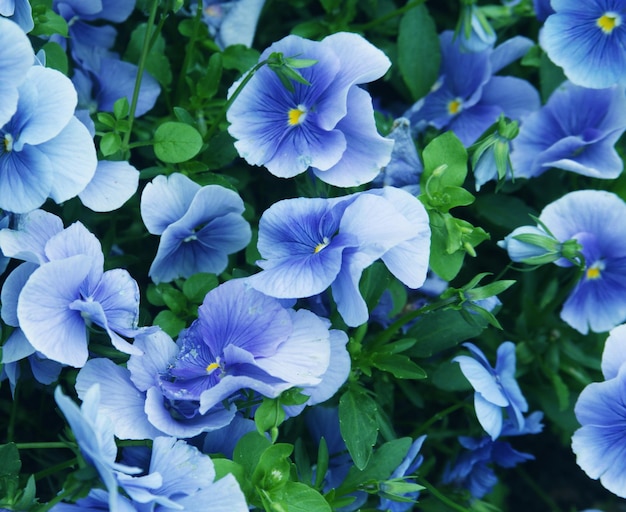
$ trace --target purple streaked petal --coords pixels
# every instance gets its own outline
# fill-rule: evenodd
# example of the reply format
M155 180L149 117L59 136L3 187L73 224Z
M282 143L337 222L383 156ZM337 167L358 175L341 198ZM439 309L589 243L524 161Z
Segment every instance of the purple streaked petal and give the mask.
M480 104L500 107L503 114L514 120L520 120L528 114L540 108L541 104L538 92L528 81L513 77L501 77L497 76L492 78L484 85Z
M134 345L144 353L141 355L132 355L127 363L127 366L130 372L130 377L135 386L143 392L159 383L158 376L166 371L173 362L176 356L179 352L179 348L173 340L164 331L158 330L158 331L140 334L135 338Z
M0 155L0 209L16 213L27 213L41 206L49 196L53 180L53 171L50 159L36 147L26 146L20 151L11 151Z
M146 227L151 234L160 235L170 225L182 218L188 210L196 194L202 187L181 173L174 173L169 176L159 175L143 189L141 200L141 216Z

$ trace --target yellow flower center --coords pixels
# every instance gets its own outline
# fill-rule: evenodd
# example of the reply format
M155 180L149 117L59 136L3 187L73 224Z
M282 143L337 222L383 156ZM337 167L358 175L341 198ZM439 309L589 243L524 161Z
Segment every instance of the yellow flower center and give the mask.
M219 363L217 362L212 362L214 363L210 363L206 368L207 375L211 373L218 368L219 368Z
M317 254L327 246L329 245L330 241L327 237L324 237L323 241L315 246L314 250L314 254Z
M291 127L299 124L303 122L306 117L307 110L304 105L299 105L295 108L293 108L288 111L288 123Z
M5 151L8 152L12 151L13 147L13 138L11 134L7 133L4 138L3 142Z
M455 114L459 113L462 107L462 101L458 98L453 100L448 103L448 110L449 114Z
M596 23L599 28L606 34L610 34L613 30L621 24L621 17L619 14L611 12L607 12L597 19Z
M601 276L601 274L605 267L604 262L598 261L591 266L587 268L586 273L586 279L591 280L599 279Z

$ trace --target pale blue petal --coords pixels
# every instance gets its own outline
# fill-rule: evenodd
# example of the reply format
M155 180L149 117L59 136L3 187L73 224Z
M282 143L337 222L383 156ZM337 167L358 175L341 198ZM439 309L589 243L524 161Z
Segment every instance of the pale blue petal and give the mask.
M626 324L622 324L612 329L605 343L602 358L602 373L606 381L617 376L620 368L626 360Z
M330 361L330 346L328 329L322 320L312 313L306 310L301 310L296 312L290 311L292 322L293 330L289 338L279 345L272 356L256 359L257 366L272 376L298 387L315 386L321 382L321 378L328 368Z
M73 85L67 77L58 71L40 66L33 66L28 72L24 86L20 87L18 109L9 126L9 131L14 133L15 140L14 145L15 150L20 151L24 144L37 145L56 137L72 118L77 102L77 95Z
M0 248L5 256L39 264L45 263L48 259L45 253L45 248L49 239L63 230L63 224L61 219L55 215L43 210L35 210L23 215L19 216L16 229L0 229Z
M40 352L48 358L61 363L76 367L82 367L88 359L87 342L87 331L85 323L79 312L70 309L70 304L80 296L79 291L91 269L91 258L80 255L62 260L49 262L41 266L32 274L20 295L17 312L20 325L30 343Z
M174 173L169 176L160 175L153 179L151 183L147 184L142 193L141 202L141 216L146 227L151 234L160 235L171 224L182 218L188 210L196 194L201 187L183 174Z
M72 117L67 125L56 138L36 147L49 159L50 171L54 174L49 195L56 203L61 203L74 197L84 190L95 174L97 163L96 150L91 136L87 128L77 118Z
M235 44L242 44L248 47L252 46L254 36L259 16L266 0L238 0L232 7L221 23L216 41L222 48Z
M12 21L0 18L0 64L0 98L0 127L4 126L11 118L17 109L18 101L18 88L25 78L34 61L34 53L28 37L18 25Z
M525 55L534 45L534 41L522 36L515 36L508 39L494 49L490 55L491 70L494 75L514 61L519 59Z
M503 392L497 381L493 370L487 368L482 364L471 357L467 356L458 356L453 359L454 362L458 362L464 375L470 383L476 392L482 396L484 400L498 407L505 407L509 405L509 401Z
M163 433L151 425L144 410L146 396L131 383L129 371L115 364L108 359L98 358L89 360L79 372L76 379L76 389L79 397L83 400L87 391L95 384L100 384L102 392L99 408L101 412L111 419L116 437L123 439L152 439Z
M502 409L498 406L484 398L481 394L475 392L474 399L474 404L477 418L484 430L490 435L492 440L498 438L502 429Z
M1 363L6 364L16 362L29 356L35 353L35 350L25 337L21 329L16 328L2 346L2 354Z
M0 154L0 209L16 213L27 213L41 206L49 196L54 177L51 160L36 147L26 145L20 152L13 151Z
M207 488L199 491L191 495L181 497L176 500L177 505L182 506L184 510L201 510L210 502L211 512L247 512L249 509L244 495L235 477L231 474L227 474ZM181 509L175 508L159 507L159 512L176 512Z
M15 327L19 327L19 322L17 314L17 307L19 295L22 291L25 284L31 275L38 267L36 264L27 262L20 265L11 272L4 281L0 295L1 304L0 313L2 320L8 325Z
M338 311L347 325L351 327L356 327L368 321L368 311L367 306L360 292L359 283L362 273L375 259L362 252L356 252L352 249L347 249L344 254L344 258L341 270L334 281L331 286L333 298L336 302Z
M179 349L175 342L164 331L158 330L159 331L141 334L135 338L134 345L142 351L144 355L132 355L128 361L127 366L131 373L130 377L135 386L140 390L144 391L158 384L160 374L165 372L174 361Z
M323 181L332 185L342 187L358 186L371 181L377 176L381 168L389 163L394 144L392 140L379 135L376 128L371 98L367 92L358 87L354 86L349 91L347 98L348 115L340 120L336 128L344 134L346 141L346 149L338 162L330 168L324 169L312 163L315 175Z
M119 208L129 199L134 195L138 187L139 171L127 162L123 161L99 161L94 176L83 191L79 195L81 202L90 209L97 212L106 212L115 210Z

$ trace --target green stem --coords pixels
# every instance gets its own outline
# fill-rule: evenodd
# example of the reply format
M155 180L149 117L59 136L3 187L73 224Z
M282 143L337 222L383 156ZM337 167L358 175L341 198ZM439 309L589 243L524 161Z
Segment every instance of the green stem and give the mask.
M229 108L256 72L269 61L265 60L258 63L247 73L237 88L231 96L226 102L223 107L218 118L214 121L205 138L206 141L210 140L218 128L219 124L223 121Z
M457 511L462 512L470 512L468 509L460 505L448 498L440 492L431 484L426 480L420 476L416 479L418 483L423 486L437 499L451 508Z
M74 458L60 463L36 473L34 475L35 480L39 480L48 476L54 474L77 464L79 459L76 457Z
M36 449L50 449L65 448L69 448L68 443L64 442L34 442L30 443L16 443L17 450Z
M421 425L412 433L412 437L417 437L428 430L433 424L439 421L453 412L464 407L466 403L460 402L449 407L431 417L430 419Z
M11 406L11 410L10 414L9 423L7 429L7 442L13 442L14 439L15 425L18 408L17 402L19 386L19 381L16 385Z
M398 16L400 16L409 10L422 4L427 0L414 0L409 2L404 6L376 19L369 22L365 24L355 25L352 28L357 31L361 31L363 32L386 22Z
M128 119L128 131L125 133L122 147L127 148L129 143L137 105L140 89L142 79L146 64L147 58L149 53L152 34L151 33L151 28L153 27L156 16L159 0L153 0L145 32L142 50L138 64L137 76L135 81L132 99L131 101Z
M180 104L180 100L183 93L183 89L185 85L185 80L192 56L193 51L197 38L202 15L203 2L199 1L197 5L197 9L194 17L191 36L185 48L185 55L179 76L175 95L177 102L176 104Z

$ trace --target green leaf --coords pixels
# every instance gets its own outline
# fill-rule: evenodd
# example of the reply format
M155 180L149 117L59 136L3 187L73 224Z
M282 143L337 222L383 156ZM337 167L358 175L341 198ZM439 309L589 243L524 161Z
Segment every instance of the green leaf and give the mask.
M467 175L467 164L468 158L467 151L461 142L452 131L448 131L439 136L434 139L425 147L422 155L424 163L424 172L421 177L422 187L426 187L427 182L431 177L437 180L439 190L448 187L461 187L463 184Z
M263 435L259 434L256 430L242 436L235 447L233 454L233 461L237 463L243 467L248 475L251 475L258 463L262 454L268 447L272 446L270 441Z
M220 169L231 163L238 155L237 151L234 146L234 140L227 131L219 132L208 141L208 150L203 153L202 160L206 165L209 170Z
M231 45L225 48L222 54L222 64L224 69L237 70L242 74L257 64L259 59L260 53L256 50L249 48L241 44L237 44L235 45Z
M157 325L171 337L176 337L185 326L185 322L181 319L176 316L172 311L168 310L163 311L159 312L152 322Z
M32 36L48 36L58 34L67 38L68 35L68 26L67 22L63 17L56 13L51 8L47 7L45 11L37 16L34 16L34 20L35 25L33 30L28 34Z
M169 163L179 163L189 160L198 154L202 147L203 142L200 133L193 127L183 123L177 122L165 122L158 127L154 136L154 150L157 157L164 162Z
M216 53L210 57L206 74L197 83L197 94L202 98L208 99L212 98L216 95L222 76L222 54Z
M54 42L48 42L41 48L44 50L46 58L46 67L58 70L59 71L66 75L68 74L68 61L67 54L59 44Z
M446 217L450 217L449 213L443 214L433 210L429 210L430 225L431 229L430 266L433 271L444 280L451 281L458 273L462 265L465 254L463 251L448 252L449 236L448 229L446 223Z
M371 457L374 445L378 436L378 425L376 419L377 404L360 388L354 387L347 390L341 397L339 403L339 419L341 435L357 468L364 469Z
M162 291L161 295L165 304L173 313L177 314L182 314L187 312L189 304L183 292L171 286L161 289Z
M269 446L261 455L252 476L252 481L255 486L269 492L275 491L284 487L290 477L291 463L289 457L293 451L293 445L284 443L280 443Z
M100 150L104 156L108 156L113 154L120 150L122 145L122 142L119 134L112 132L108 132L103 135L100 140Z
M390 373L400 379L423 379L427 377L426 372L420 367L409 359L406 355L398 354L376 354L372 365L383 371Z
M414 337L418 340L415 346L406 353L413 357L428 357L453 347L471 338L478 336L488 324L482 320L477 324L468 322L458 310L441 310L426 314L418 319L408 332L407 335Z
M257 430L260 434L264 434L266 432L272 432L272 439L275 440L274 431L285 419L285 412L279 400L280 399L275 399L264 397L261 404L255 412L254 419Z
M184 283L182 289L184 295L190 302L200 304L202 303L207 293L219 285L217 278L214 274L204 273L197 273L187 279Z
M113 111L115 118L119 120L126 118L129 114L130 109L127 97L123 97L117 100L116 100L114 104Z
M398 37L398 64L401 75L414 100L421 98L427 94L438 77L441 58L438 33L434 22L425 6L421 5L406 12L400 22Z
M319 443L318 449L317 460L315 480L315 487L318 489L322 489L324 478L327 472L329 465L329 454L327 444L325 438L321 436Z
M18 477L21 469L21 463L18 449L14 443L7 443L9 444L0 445L0 478L9 477Z
M277 511L282 510L288 512L331 512L331 507L324 497L318 491L303 483L297 482L288 482L277 492L269 493L272 500L272 509Z
M569 402L569 398L570 392L563 380L557 373L552 373L550 377L557 397L559 411L564 411L568 408Z

